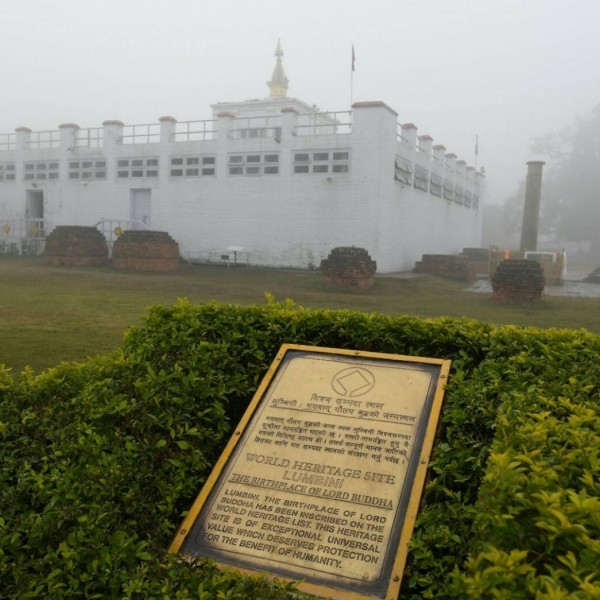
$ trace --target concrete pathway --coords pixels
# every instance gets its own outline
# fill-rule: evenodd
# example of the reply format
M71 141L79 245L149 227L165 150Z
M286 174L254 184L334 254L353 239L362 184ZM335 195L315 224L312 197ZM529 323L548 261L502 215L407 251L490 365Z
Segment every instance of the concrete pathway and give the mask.
M589 298L600 298L600 285L596 284L584 283L580 281L572 280L566 280L562 286L550 285L546 285L544 289L544 294L550 296L574 297ZM465 289L464 291L479 293L492 293L491 282L487 279L479 279L470 287Z

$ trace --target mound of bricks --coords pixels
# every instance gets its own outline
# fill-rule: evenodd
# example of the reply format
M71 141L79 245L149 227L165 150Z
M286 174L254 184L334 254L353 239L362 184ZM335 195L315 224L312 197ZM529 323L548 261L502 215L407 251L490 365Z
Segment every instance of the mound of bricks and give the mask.
M584 279L583 278L583 282L588 283L600 284L600 267L596 269L591 273Z
M415 265L413 272L437 275L443 277L468 281L475 279L476 275L476 271L474 266L466 256L458 255L425 254Z
M358 291L363 291L368 289L373 285L376 268L376 262L372 260L366 249L354 247L337 247L332 250L327 259L322 259L320 267L325 287L332 287Z
M179 267L179 245L167 232L153 231L125 230L114 244L112 256L113 265L116 269L127 270L160 271L173 271Z
M540 301L545 284L544 272L539 262L531 260L512 260L508 259L500 263L491 279L494 301L510 304L532 304Z
M472 266L475 273L480 274L487 275L489 268L489 264L490 252L488 248L463 248L462 255L464 255Z
M94 227L82 226L58 226L46 237L44 252L45 262L53 265L84 266L93 266L106 264L108 260L108 246L102 233Z

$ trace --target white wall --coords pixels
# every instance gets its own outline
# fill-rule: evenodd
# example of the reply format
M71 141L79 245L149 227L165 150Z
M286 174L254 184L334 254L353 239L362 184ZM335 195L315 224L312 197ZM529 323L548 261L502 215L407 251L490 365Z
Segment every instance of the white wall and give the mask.
M415 148L405 148L397 139L396 113L380 101L354 104L351 133L303 135L307 130L295 129L300 104L281 113L282 136L240 139L231 133L234 122L256 112L256 106L247 106L247 114L221 114L213 125L217 132L204 141L171 141L177 123L171 118L161 118L160 134L153 143L121 144L122 124L106 121L103 128L104 141L101 148L76 147L77 125L67 124L60 127L60 143L49 149L35 147L35 134L19 130L12 148L0 150L0 163L16 163L16 181L0 181L0 218L25 217L26 190L36 189L44 191L44 214L49 232L56 225L92 225L101 219L129 219L131 189L150 189L152 201L151 229L167 231L179 243L183 257L188 251L203 253L223 251L230 245L244 246L252 264L306 268L317 267L335 246L358 246L366 248L383 272L411 269L423 253L455 253L465 246L478 246L481 234L481 211L440 198L393 180L395 156L400 153L413 162L419 160ZM347 150L350 154L349 173L325 173L293 174L293 154L299 150ZM248 152L279 153L279 175L233 176L228 174L228 154ZM197 178L170 178L170 157L199 154L216 155L216 175ZM68 161L95 157L107 160L106 180L73 181L68 178ZM119 158L159 157L159 177L117 178ZM24 161L60 160L60 178L56 181L24 181Z

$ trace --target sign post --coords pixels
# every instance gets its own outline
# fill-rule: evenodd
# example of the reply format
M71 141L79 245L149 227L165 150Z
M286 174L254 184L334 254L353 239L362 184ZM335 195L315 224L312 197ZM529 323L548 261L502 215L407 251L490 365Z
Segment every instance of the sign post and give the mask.
M342 600L393 599L397 597L440 411L450 361L284 344L257 391L247 411L173 541L170 551L189 557L208 557L220 564L244 570L266 572L289 580L302 580L300 590Z

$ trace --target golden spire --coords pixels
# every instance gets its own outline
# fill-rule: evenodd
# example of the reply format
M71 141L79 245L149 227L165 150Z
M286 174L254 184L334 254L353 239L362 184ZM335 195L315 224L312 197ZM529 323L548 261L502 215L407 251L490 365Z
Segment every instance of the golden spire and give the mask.
M280 40L278 40L277 47L275 53L277 60L272 76L271 81L268 82L271 97L287 97L288 84L288 80L283 69L281 57L284 55L281 47Z

